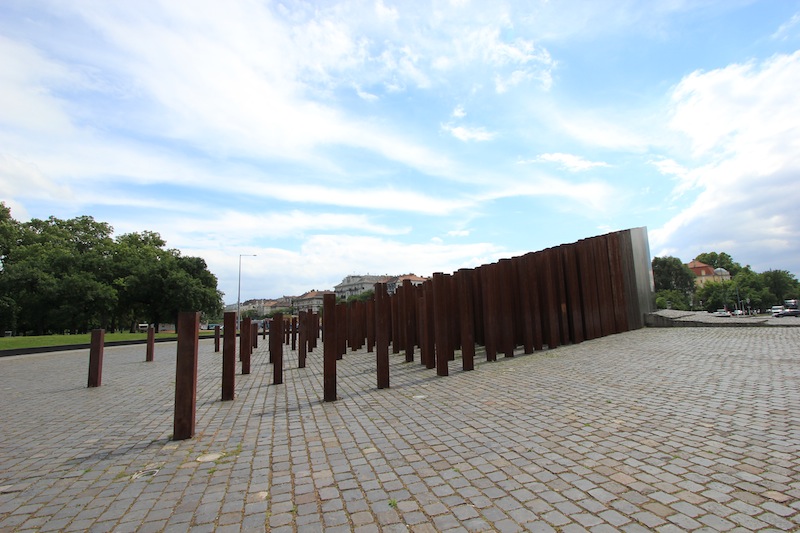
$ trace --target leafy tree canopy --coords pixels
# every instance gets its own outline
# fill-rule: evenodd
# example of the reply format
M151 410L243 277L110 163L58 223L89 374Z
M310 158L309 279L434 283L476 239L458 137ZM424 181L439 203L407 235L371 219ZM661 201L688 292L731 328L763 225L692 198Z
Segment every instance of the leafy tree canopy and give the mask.
M723 268L729 272L731 276L735 276L742 268L741 264L734 261L730 255L724 252L719 253L715 252L706 252L698 255L695 259L696 260L709 265L715 268Z
M689 294L694 291L695 279L695 274L677 257L668 256L666 257L655 257L652 261L652 266L656 292L667 290L681 292L685 294Z
M64 221L53 216L46 220L34 219L26 223L20 223L11 218L10 210L0 202L0 328L24 333L81 332L100 327L111 330L132 328L139 322L159 323L163 321L174 321L179 311L199 311L211 315L220 314L222 307L221 293L217 289L217 280L201 257L183 257L178 250L167 249L165 241L155 232L130 233L112 239L113 227L86 215Z

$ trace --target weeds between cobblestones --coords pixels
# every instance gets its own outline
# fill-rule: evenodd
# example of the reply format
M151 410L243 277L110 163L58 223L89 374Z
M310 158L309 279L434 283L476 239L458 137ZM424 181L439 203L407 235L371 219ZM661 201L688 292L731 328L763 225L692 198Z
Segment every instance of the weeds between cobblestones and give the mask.
M155 363L145 363L141 347L106 348L103 388L85 388L86 352L80 351L0 359L0 423L0 530L5 531L449 531L564 531L797 530L800 526L799 328L644 329L493 363L478 363L474 372L460 372L460 361L453 361L447 378L396 355L391 357L392 389L375 389L375 354L350 351L339 364L339 401L322 403L321 346L309 355L307 369L297 369L296 353L287 349L284 385L272 386L266 346L254 352L250 376L237 376L236 400L220 402L221 359L208 340L201 343L195 439L171 442L175 345L158 345Z

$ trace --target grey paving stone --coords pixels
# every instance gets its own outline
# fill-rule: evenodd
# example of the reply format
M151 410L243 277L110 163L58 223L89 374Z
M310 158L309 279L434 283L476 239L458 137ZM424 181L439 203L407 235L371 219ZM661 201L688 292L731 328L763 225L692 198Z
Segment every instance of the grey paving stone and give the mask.
M285 349L285 384L273 387L265 346L255 350L251 375L237 377L237 399L220 403L220 355L201 343L198 383L197 435L188 441L171 442L175 345L158 345L155 362L144 364L141 347L108 348L103 388L85 389L86 353L78 351L0 359L0 390L13 396L0 413L0 529L128 530L137 525L141 531L226 529L307 531L344 530L480 531L485 530L575 531L708 530L794 530L800 525L800 444L796 430L800 399L796 384L800 327L646 329L490 363L478 359L474 372L464 373L456 360L447 379L391 355L392 389L377 391L374 382L374 354L350 350L338 364L339 402L321 402L321 348L312 352L307 369L296 369L296 352ZM199 455L216 452L226 454L215 462L197 462ZM157 474L134 480L133 473L155 467ZM46 421L49 439L30 420Z

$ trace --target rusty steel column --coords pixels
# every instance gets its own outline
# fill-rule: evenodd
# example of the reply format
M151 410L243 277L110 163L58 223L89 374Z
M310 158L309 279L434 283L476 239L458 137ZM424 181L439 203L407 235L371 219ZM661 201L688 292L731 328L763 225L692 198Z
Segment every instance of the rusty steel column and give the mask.
M347 304L343 303L336 305L336 330L334 333L334 337L338 352L337 355L337 359L341 360L346 353L347 343Z
M90 355L88 378L88 387L92 388L101 386L102 376L102 369L104 350L104 329L94 329L91 334Z
M259 326L258 322L251 322L251 355L258 346L258 332Z
M338 347L336 337L336 298L334 294L325 294L323 297L323 313L322 320L323 342L323 375L324 401L328 402L337 400L336 372L336 363L338 355Z
M584 332L586 340L591 340L601 336L601 331L600 320L598 315L599 309L596 286L596 272L594 262L594 255L592 252L592 246L585 240L581 240L576 245L576 257L578 265L578 271L581 284L581 295L584 323Z
M549 349L557 348L560 344L559 312L556 297L556 290L549 248L548 250L537 253L538 265L540 297L543 319L543 331L544 341L547 345Z
M554 286L556 298L556 305L559 327L559 345L567 345L570 341L568 313L564 271L561 256L563 246L559 246L549 250L549 254L553 277Z
M498 346L498 351L502 350L504 357L510 358L514 356L514 352L516 345L516 338L514 326L516 317L515 317L512 292L514 288L513 285L512 265L510 259L502 259L497 263L496 272L496 280L499 291L499 302L498 311L500 339Z
M580 284L577 266L576 252L575 245L561 246L562 261L565 280L568 322L571 342L576 344L584 341L584 335L582 307L580 296Z
M306 368L308 325L308 311L299 311L297 324L298 328L298 368Z
M402 283L403 290L402 297L402 319L404 327L405 362L414 362L416 336L414 317L414 288L410 280L406 279Z
M214 339L214 346L215 353L219 352L220 350L220 341L221 335L220 326L216 324L215 328Z
M608 335L616 333L616 329L611 274L607 241L608 237L604 235L592 239L596 255L598 284L598 297L600 306L601 320L603 335Z
M251 352L252 343L251 336L251 318L248 317L241 320L241 329L239 338L240 350L240 357L242 369L242 374L245 375L250 374Z
M445 275L447 299L447 310L446 315L448 331L447 341L448 361L455 361L455 350L460 347L460 328L459 324L460 320L457 284L454 275Z
M525 354L530 354L534 351L533 340L533 317L528 279L527 260L527 254L516 259L516 267L517 285L519 292L519 305L521 336L522 345Z
M448 334L447 319L446 315L447 311L447 300L446 281L443 273L433 273L433 290L434 320L435 354L437 375L441 376L445 376L449 375L448 361Z
M312 313L311 323L311 327L312 333L310 336L309 352L312 352L314 348L316 348L322 332L320 321L320 312Z
M222 364L222 401L228 401L233 400L235 395L236 346L236 312L226 312L224 315L223 359ZM219 326L217 326L215 331L219 332Z
M494 270L497 265L491 264L481 266L478 270L482 285L484 328L484 343L486 357L486 361L496 361L498 344L497 309L497 286L494 277Z
M459 294L460 308L460 330L462 361L462 370L469 371L474 369L474 359L475 351L473 305L471 290L471 280L472 270L468 269L460 269L457 274L457 282Z
M389 307L389 297L386 291L386 283L377 283L375 286L375 313L376 335L376 356L377 378L377 388L381 389L390 387L389 364L389 325L388 321Z
M427 283L422 285L419 298L418 314L420 322L419 327L420 357L420 363L428 368L428 361L431 356L431 349L429 349L428 337L429 335L427 306L427 291L426 287Z
M434 285L432 279L425 283L425 323L426 347L428 355L425 363L426 369L434 369L436 365L435 332L434 291Z
M273 385L283 384L283 345L284 336L282 331L284 324L283 315L279 313L273 316L273 326L270 330L269 341L269 349L273 363Z
M374 352L376 327L375 329L376 315L375 300L374 298L366 301L366 332L367 352Z
M194 436L195 430L196 397L197 385L199 321L200 312L179 312L178 317L177 332L178 336L177 343L176 377L175 384L175 402L173 440L185 440Z
M615 332L618 333L624 332L629 330L627 315L627 310L625 289L619 237L617 233L608 236L607 241L612 286L611 291L614 309L614 314Z
M297 350L298 319L296 316L292 316L290 325L291 329L291 350Z
M153 362L154 360L155 329L153 326L148 326L147 334L146 349L146 362Z

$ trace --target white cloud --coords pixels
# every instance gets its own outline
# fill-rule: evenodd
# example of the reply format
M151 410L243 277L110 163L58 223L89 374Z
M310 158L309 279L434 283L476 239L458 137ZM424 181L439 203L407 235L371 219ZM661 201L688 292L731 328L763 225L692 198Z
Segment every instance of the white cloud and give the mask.
M459 105L454 108L451 115L454 118L463 118L467 115L463 107Z
M608 163L600 161L590 161L580 156L563 153L546 153L540 155L533 160L521 161L521 163L540 162L546 162L557 163L564 169L573 172L577 172L589 170L593 168L611 167Z
M800 13L795 13L790 19L779 27L771 36L772 39L784 41L788 39L795 30L800 24Z
M464 142L476 141L480 142L485 141L489 141L495 138L497 134L494 132L490 132L482 127L475 127L455 126L451 124L442 124L441 128L456 138Z
M736 64L707 72L695 72L683 79L675 88L672 100L673 109L671 126L690 140L694 159L686 164L664 162L660 168L680 178L675 191L680 194L692 188L699 193L692 203L660 228L651 231L654 248L670 246L684 251L686 258L705 250L723 251L721 245L738 260L758 268L782 268L800 272L800 222L794 215L800 192L800 105L794 88L800 85L800 52L788 55L778 55L759 63ZM761 258L766 255L783 263L766 265Z

